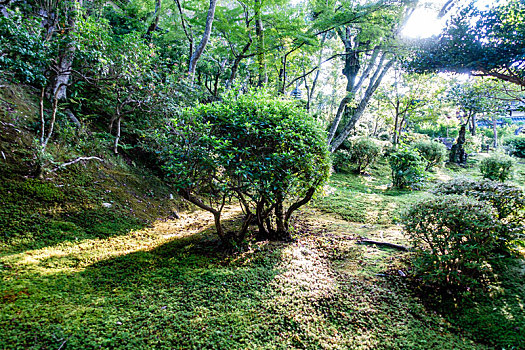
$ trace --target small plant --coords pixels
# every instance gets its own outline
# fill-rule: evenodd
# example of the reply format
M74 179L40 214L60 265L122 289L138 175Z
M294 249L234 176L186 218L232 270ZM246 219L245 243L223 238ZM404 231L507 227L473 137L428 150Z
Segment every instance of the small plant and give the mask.
M393 186L399 188L417 188L423 179L424 177L424 163L418 152L408 147L401 147L390 155L389 160L392 172Z
M504 154L494 153L481 161L480 166L480 171L484 178L496 181L500 181L503 182L511 178L514 165L514 161L513 158Z
M504 143L508 148L509 153L514 156L517 157L521 158L525 158L525 136L513 136L515 137L508 138Z
M421 156L426 162L425 170L429 170L435 166L441 166L446 159L447 155L447 150L445 145L440 142L430 141L424 140L420 140L413 144L413 146L418 152Z
M455 195L444 195L446 196L428 198L416 203L404 213L402 220L405 230L408 235L415 253L412 261L415 275L425 283L430 285L450 288L458 290L466 290L487 287L494 278L493 265L499 257L497 251L500 228L495 209L487 203L463 196Z
M351 163L355 166L355 170L357 173L361 173L372 163L381 155L382 150L380 145L379 145L372 139L363 137L356 140L352 142L349 152L351 156Z

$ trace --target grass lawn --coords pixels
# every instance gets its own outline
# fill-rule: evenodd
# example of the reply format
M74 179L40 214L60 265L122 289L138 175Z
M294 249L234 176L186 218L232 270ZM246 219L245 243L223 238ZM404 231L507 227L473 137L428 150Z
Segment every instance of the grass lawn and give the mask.
M391 249L357 244L359 236L403 244L407 242L395 220L400 208L427 194L423 191L403 192L389 191L385 164L380 164L367 176L335 174L325 196L298 214L294 224L297 240L291 243L250 242L247 249L227 256L218 250L211 215L198 211L182 213L180 219L158 221L149 227L129 229L114 235L72 237L40 244L17 244L0 251L0 349L143 349L456 349L523 348L525 337L523 271L517 267L508 275L494 296L457 305L447 304L448 310L440 309L411 289L405 276L407 253ZM443 169L433 175L436 180L475 170ZM235 222L240 214L237 207L227 209L227 225ZM111 229L112 222L105 222L106 231Z

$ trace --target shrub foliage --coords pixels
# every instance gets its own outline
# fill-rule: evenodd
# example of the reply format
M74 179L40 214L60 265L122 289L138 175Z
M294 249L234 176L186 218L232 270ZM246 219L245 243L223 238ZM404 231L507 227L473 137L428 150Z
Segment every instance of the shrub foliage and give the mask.
M446 160L447 154L447 150L444 144L438 142L427 140L421 140L414 143L413 146L419 153L426 163L425 170L429 170L434 167L439 166Z
M404 214L403 221L405 229L409 236L415 252L413 264L415 274L428 284L462 289L480 287L485 285L490 281L492 274L492 264L496 257L494 253L500 228L495 211L489 204L475 199L457 195L444 196L428 198L415 204Z
M508 146L510 154L517 157L521 158L525 158L525 136L516 136L506 139L505 141L505 145Z
M514 165L514 161L511 157L504 154L494 153L488 157L484 159L480 162L480 171L484 178L496 181L500 181L503 182L511 178Z
M213 213L218 233L223 240L227 241L243 239L250 222L256 221L262 238L286 240L290 238L289 221L293 212L308 202L328 177L330 165L325 133L317 122L292 102L276 99L261 92L238 96L226 95L222 102L202 105L187 109L171 122L166 133L157 139L165 170L182 196L198 206ZM239 235L232 237L223 232L220 220L221 212L226 202L234 198L240 202L247 215Z
M392 172L393 186L399 188L417 188L424 176L424 163L418 152L408 147L401 147L396 151L390 154L389 161Z
M437 186L434 192L435 196L414 204L403 216L403 223L416 252L413 261L415 274L425 282L435 285L451 287L462 289L486 287L490 281L495 279L493 268L499 266L504 259L513 255L517 250L525 231L525 194L521 188L506 184L488 180L479 181L467 178L459 178Z

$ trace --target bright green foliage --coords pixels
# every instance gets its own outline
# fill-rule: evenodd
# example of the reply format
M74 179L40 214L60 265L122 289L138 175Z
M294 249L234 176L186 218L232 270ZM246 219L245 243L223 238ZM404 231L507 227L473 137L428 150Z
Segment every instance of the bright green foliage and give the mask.
M492 265L499 257L495 252L497 247L500 229L495 209L488 204L466 196L448 195L425 199L413 205L403 216L403 224L412 244L415 254L412 261L415 275L422 279L424 283L467 291L478 287L487 287L489 282L494 279Z
M496 181L500 181L503 182L507 180L512 177L512 173L515 162L513 158L504 154L494 153L488 157L484 159L480 162L480 171L484 178Z
M405 146L403 146L389 156L389 162L391 166L393 186L399 188L417 188L423 179L424 175L424 162L423 160L417 151Z
M355 166L355 170L357 173L361 173L381 155L382 150L381 146L376 143L373 139L363 137L353 141L350 148L349 152L351 156L351 163Z
M511 155L521 158L525 158L525 136L515 136L505 140L505 145L509 147L509 151Z
M432 141L428 140L420 140L413 144L413 147L418 151L421 156L426 162L426 171L430 170L433 166L441 166L446 159L447 155L447 150L445 145L439 142Z
M0 77L12 77L14 81L29 84L44 85L46 81L45 72L50 53L50 47L35 34L35 30L39 31L40 24L37 19L29 18L24 18L18 13L12 13L11 17L5 17L0 14Z
M241 202L250 217L255 214L261 235L276 239L289 237L289 220L292 213L311 199L316 190L327 178L330 165L324 132L318 123L292 102L273 98L263 93L250 93L236 97L232 94L226 95L221 102L198 106L185 110L181 116L173 120L165 140L161 140L164 168L181 194L187 199L198 205L202 197L216 199L215 209L200 206L205 209L219 214L227 197L235 196ZM285 201L290 204L285 210Z

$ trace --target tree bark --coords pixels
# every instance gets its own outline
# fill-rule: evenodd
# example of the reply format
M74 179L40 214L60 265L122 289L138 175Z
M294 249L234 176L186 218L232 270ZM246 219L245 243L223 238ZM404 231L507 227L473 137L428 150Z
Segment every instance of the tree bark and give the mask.
M374 75L371 79L368 87L364 94L364 95L356 109L350 110L347 106L348 114L350 115L350 119L345 126L342 132L329 144L330 152L335 152L339 147L348 137L365 110L373 94L377 89L386 73L393 64L393 60L391 60L383 66L380 62L378 66ZM334 134L337 129L337 125L334 129ZM384 55L380 61L382 63Z
M262 19L262 0L255 0L255 26L257 41L257 60L259 77L258 80L258 86L263 86L268 82L268 78L266 70L265 54L264 31Z
M203 52L205 48L210 37L213 23L217 0L210 0L210 3L206 21L205 28L201 41L191 56L189 66L189 70L188 74L191 82L195 81L194 80L195 72L197 63Z
M155 16L153 20L147 30L146 36L151 38L152 33L157 29L160 19L160 12L162 4L162 0L157 0L156 3L154 15Z
M180 2L179 0L175 0L181 19L181 25L186 36L189 42L189 52L188 56L189 58L188 62L188 66L190 65L190 61L193 55L193 47L194 43L192 30L191 29L191 24L190 26L188 22L188 28L186 27L186 23Z
M336 115L331 125L328 136L328 144L330 145L336 133L344 114L346 117L351 113L350 108L346 106L354 97L357 92L361 87L364 81L369 75L376 62L380 49L379 47L375 47L367 67L361 76L359 80L355 83L357 76L347 76L346 96L341 101L337 110ZM345 43L345 53L355 57L357 53L352 51L351 43ZM346 68L342 71L347 73L354 72L358 73L358 70ZM344 42L349 41L345 37L343 33L339 31L340 36ZM384 55L382 55L378 68L381 68L384 60ZM345 65L356 63L351 60L345 60ZM373 84L371 79L369 86ZM379 70L376 70L376 75L377 73Z
M65 29L65 35L69 37L69 41L66 46L60 54L58 58L58 63L56 67L54 67L54 73L52 89L51 93L56 99L61 100L66 99L67 95L66 94L72 71L72 66L75 54L76 48L71 35L76 29L76 23L80 8L82 5L82 0L76 0L71 3L71 6L68 10L68 14L67 25Z
M498 146L498 139L497 124L497 120L493 114L492 116L492 124L494 136L494 148L497 148Z
M476 116L477 115L473 114L470 121L470 132L472 136L476 136Z

